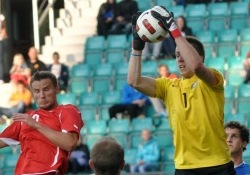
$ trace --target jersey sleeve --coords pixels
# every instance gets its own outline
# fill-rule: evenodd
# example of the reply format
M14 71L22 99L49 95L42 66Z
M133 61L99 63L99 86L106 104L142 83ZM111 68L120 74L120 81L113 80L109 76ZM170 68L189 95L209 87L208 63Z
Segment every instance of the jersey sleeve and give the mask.
M21 122L14 122L9 126L1 133L0 134L0 139L8 145L15 145L19 144L19 136L21 128Z
M218 81L219 82L215 85L211 87L213 88L218 89L221 89L219 90L223 89L224 83L224 79L221 73L215 69L211 68L210 69L215 76Z
M171 79L165 78L157 78L156 81L156 96L154 96L161 99L165 99L163 98L165 97L167 92L167 88L169 87L171 81L169 80Z
M75 132L79 134L80 134L80 131L84 124L82 118L81 119L81 114L80 112L75 106L71 105L65 105L62 110L61 117L61 128L63 132Z

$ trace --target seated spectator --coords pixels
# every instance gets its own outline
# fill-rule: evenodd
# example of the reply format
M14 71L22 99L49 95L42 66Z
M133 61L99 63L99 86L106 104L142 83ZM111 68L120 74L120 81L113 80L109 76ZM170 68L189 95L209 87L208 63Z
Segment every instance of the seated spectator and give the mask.
M243 64L245 73L244 72L245 76L245 80L244 83L249 83L250 81L250 51L249 51L246 56L246 58L247 59L243 60Z
M60 60L60 56L58 52L54 52L53 55L53 62L50 66L49 64L49 70L55 75L58 80L58 82L60 90L62 90L66 91L68 87L69 74L68 67L62 63L60 63L59 58Z
M155 138L152 136L150 131L146 129L141 132L141 134L142 142L138 145L136 165L130 165L130 172L133 173L142 173L156 171L159 167L160 150L158 146L158 144Z
M164 103L161 99L150 97L151 104L152 104L156 113L155 116L159 116L166 117L167 115L166 108ZM174 78L178 78L178 76L176 74L170 73L167 65L163 64L161 64L158 68L159 79L160 78L168 78L172 79Z
M166 54L166 57L173 58L175 57L175 49L176 45L175 42L171 36L170 35L165 39L163 40L162 47L163 52ZM192 29L187 26L186 18L183 16L179 16L176 21L178 27L181 31L183 36L191 36L193 35L192 30Z
M121 145L117 142L117 140L109 136L105 136L96 142L93 147L90 154L90 159L89 163L91 168L94 170L94 174L97 175L121 175L121 171L123 168L125 164L124 155L124 150Z
M161 52L162 45L162 41L159 42L155 43L153 43L145 42L145 46L142 53L142 60L150 60L148 59L154 60L158 59Z
M111 28L113 24L117 13L117 9L116 0L108 0L100 6L97 18L98 23L97 24L97 31L98 35L105 35L103 36L107 37L108 33Z
M109 108L109 112L110 118L116 118L118 113L124 113L125 111L127 112L130 119L131 120L136 117L140 115L143 115L145 110L146 105L149 104L149 98L143 94L131 87L130 85L126 84L123 89L121 103L117 104L114 105Z
M77 144L76 148L72 151L69 158L68 171L73 173L76 174L80 172L85 172L90 170L89 163L89 158L90 154L89 149L87 145L83 143L81 134L77 143Z
M16 84L16 88L15 92L12 93L9 99L9 108L6 108L0 107L0 116L3 115L8 116L6 117L10 117L15 113L25 113L28 108L30 107L32 99L32 95L30 91L27 88L26 90L26 86L24 82L20 80L18 80Z
M20 54L15 54L13 59L13 63L11 68L9 72L10 74L10 76L11 82L16 83L20 80L24 82L26 86L27 84L28 86L29 81L31 77L31 71L29 67L28 67L22 54L18 53Z
M38 52L36 48L34 47L30 47L29 52L28 50L28 54L29 60L28 58L27 63L28 66L31 70L31 75L32 75L37 71L46 71L47 69L46 65L40 60L38 58Z
M250 165L244 162L243 159L243 152L247 149L247 145L249 142L249 131L247 127L243 125L236 121L230 121L230 122L225 124L225 130L227 137L227 143L229 147L229 150L231 154L231 158L234 164L236 175L245 175L250 174Z
M115 19L115 21L110 30L110 34L126 34L128 35L132 33L132 27L131 23L132 15L137 13L138 9L138 6L136 1L132 0L123 0L117 4L117 15Z

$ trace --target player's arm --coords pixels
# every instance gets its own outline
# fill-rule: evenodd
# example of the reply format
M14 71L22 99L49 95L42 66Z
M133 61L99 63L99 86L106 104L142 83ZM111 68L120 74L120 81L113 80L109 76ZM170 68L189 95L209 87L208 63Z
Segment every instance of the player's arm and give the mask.
M201 57L194 48L186 39L187 38L183 37L174 20L174 16L172 12L170 12L163 7L159 6L157 6L152 13L153 16L159 20L162 21L166 28L169 30L170 34L175 40L177 47L179 48L180 54L183 58L188 68L193 72L201 79L208 84L213 85L217 84L218 82L215 75L208 68L204 66L203 61Z
M144 47L145 43L138 35L135 28L137 19L139 17L140 13L136 13L138 14L133 15L132 20L133 41L133 44L132 42L133 47L131 55L129 62L128 74L127 79L128 84L130 85L139 91L149 96L155 96L156 92L155 91L155 79L148 77L142 77L141 74L141 64L142 60L141 59L142 51Z
M209 68L207 68L203 63L203 59L205 58L201 58L201 57L192 45L187 41L185 37L181 36L175 38L175 41L179 51L186 64L186 65L191 71L195 73L197 77L198 77L205 82L210 85L216 85L219 81ZM178 57L178 52L177 55Z
M32 127L37 130L46 137L54 144L64 150L68 151L72 151L75 147L77 143L78 139L78 134L74 132L65 133L63 132L54 130L50 128L43 124L36 121L27 114L23 114L17 113L19 114L14 114L12 119L16 122L18 121L20 122L24 122L31 127Z

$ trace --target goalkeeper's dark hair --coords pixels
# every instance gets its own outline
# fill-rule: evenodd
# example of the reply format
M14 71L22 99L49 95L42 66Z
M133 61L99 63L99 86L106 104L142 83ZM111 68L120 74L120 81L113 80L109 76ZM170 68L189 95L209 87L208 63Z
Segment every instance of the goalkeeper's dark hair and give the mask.
M203 44L196 38L192 36L186 36L187 41L193 46L198 53L199 55L203 57L203 64L205 60L205 52Z
M225 130L227 128L234 129L238 129L240 133L240 137L243 142L245 141L248 145L249 141L249 132L248 128L244 125L241 124L237 121L231 121L227 123L224 126ZM243 151L247 150L246 149L246 147L243 147Z

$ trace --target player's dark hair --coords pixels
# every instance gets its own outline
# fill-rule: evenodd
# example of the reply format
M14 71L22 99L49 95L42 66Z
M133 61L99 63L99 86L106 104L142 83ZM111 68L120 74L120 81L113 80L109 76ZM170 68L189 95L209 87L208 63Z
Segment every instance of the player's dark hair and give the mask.
M193 46L198 53L199 55L203 57L203 64L205 60L205 52L203 44L196 38L192 36L186 36L187 41Z
M234 129L238 129L240 133L240 137L242 141L245 141L248 145L249 141L249 132L248 128L244 125L241 124L237 121L231 121L227 123L226 123L224 127L225 129L227 128ZM243 147L243 151L247 150L246 149L246 147Z
M54 74L49 71L39 71L35 72L31 78L30 83L30 87L34 81L40 81L44 79L50 79L54 87L57 87L58 86L57 81L57 79Z
M90 154L90 158L94 165L94 168L95 174L102 175L113 175L118 174L121 169L123 168L124 160L124 150L121 145L117 142L117 140L112 137L107 136L102 138L93 146L93 147Z

